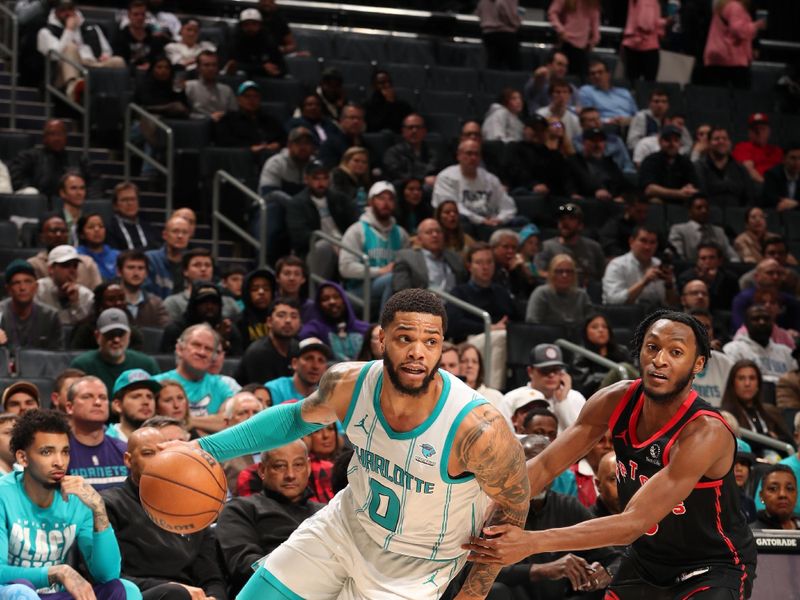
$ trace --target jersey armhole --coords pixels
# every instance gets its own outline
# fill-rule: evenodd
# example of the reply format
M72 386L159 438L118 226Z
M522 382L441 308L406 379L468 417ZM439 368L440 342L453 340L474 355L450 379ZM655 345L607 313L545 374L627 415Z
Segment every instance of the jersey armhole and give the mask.
M465 483L474 480L474 475L470 473L469 474L456 477L451 477L448 471L449 458L455 436L457 431L465 417L474 409L479 406L490 403L486 399L479 397L472 400L461 409L453 421L447 436L440 463L440 476L445 483L452 484Z
M663 464L665 468L669 462L669 454L672 447L685 427L697 418L701 416L707 416L720 420L733 437L734 446L733 463L732 461L731 470L735 463L738 447L736 441L736 436L726 421L719 413L708 410L700 410L692 415L673 435L665 446L663 454ZM713 482L720 481L725 477L714 480L707 480Z
M621 414L630 401L631 398L641 382L641 379L637 379L632 382L620 401L618 403L609 419L608 428L612 432Z
M342 423L342 427L346 431L353 413L365 379L369 371L376 361L370 361L363 366L357 378L345 418Z

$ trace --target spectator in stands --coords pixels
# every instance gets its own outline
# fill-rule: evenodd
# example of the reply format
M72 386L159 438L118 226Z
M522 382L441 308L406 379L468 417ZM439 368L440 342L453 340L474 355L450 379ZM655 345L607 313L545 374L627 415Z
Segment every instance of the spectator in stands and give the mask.
M485 233L498 226L512 226L519 223L520 219L516 219L517 209L513 200L506 192L497 176L480 167L481 157L481 147L476 141L460 142L457 156L458 164L448 167L438 174L433 192L432 205L436 207L445 200L455 199L458 205L460 215Z
M610 134L607 132L605 155L611 157L617 165L624 173L635 174L636 170L622 138L615 134ZM579 114L580 126L583 131L602 128L602 123L599 110L590 106L582 108ZM577 153L583 152L583 147L582 136L577 136L572 138L572 143Z
M380 338L380 325L376 323L370 324L364 335L361 349L356 360L366 362L373 360L381 360L383 353L383 344Z
M100 314L108 308L116 308L125 312L130 324L130 319L126 311L127 307L124 292L121 286L112 280L101 284L95 288L93 305L92 310L86 318L75 324L69 337L66 341L68 349L77 350L98 349L96 338L96 322ZM132 348L139 350L143 347L143 336L139 328L132 328L130 344Z
M526 139L508 147L508 158L505 168L505 178L513 193L561 196L567 195L565 183L568 179L566 163L563 155L546 145L550 124L543 116L536 114L526 121Z
M651 91L649 99L648 108L639 110L631 120L627 135L627 144L629 149L633 151L639 141L648 136L655 135L661 130L664 118L667 116L670 108L670 100L669 95L663 88L656 88ZM629 11L629 20L632 14Z
M738 294L736 276L723 267L724 258L721 248L713 241L702 239L695 246L696 256L696 265L678 274L677 281L678 285L681 289L691 280L699 279L706 284L711 302L710 310L729 310L731 299Z
M343 154L339 165L332 169L330 173L330 191L346 196L349 200L355 202L360 212L366 207L367 193L370 186L369 153L365 147L354 146L347 149Z
M530 269L525 263L525 259L520 256L517 251L520 244L520 236L515 230L502 228L494 230L489 239L495 261L495 272L493 280L509 290L516 297L522 299L528 297L537 283L531 273Z
M776 387L776 405L781 409L800 409L800 370L795 370L782 375L779 380ZM797 443L797 438L800 433L800 423L795 422L795 438Z
M710 84L722 86L732 85L736 88L745 89L750 88L750 68L753 58L753 42L760 30L766 29L766 19L752 20L748 9L749 3L743 0L722 0L714 5L712 18L703 56L704 76Z
M36 385L31 382L23 380L18 380L5 388L2 395L2 411L20 416L26 412L38 410L40 407L39 391Z
M51 50L59 53L65 58L76 64L92 68L125 68L125 61L119 56L113 56L111 47L100 26L86 23L83 14L75 8L75 4L70 0L59 0L49 12L46 26L39 30L37 38L37 49L47 60L51 60L49 54ZM65 89L66 94L76 102L80 102L85 83L76 67L65 60L56 59L58 66L56 85Z
M541 246L541 233L538 227L533 224L528 224L520 230L519 235L517 253L514 261L519 263L518 272L520 277L531 290L542 283L542 277L535 263L535 256L540 252Z
M413 178L423 179L427 187L432 188L436 179L436 174L440 171L444 157L440 157L438 151L425 141L427 130L423 117L416 113L410 113L403 121L401 133L403 140L388 149L385 153L383 159L385 177L390 181L397 182Z
M80 261L78 253L73 247L64 245L54 247L48 254L48 277L40 278L37 282L36 297L37 301L56 310L62 325L73 325L86 317L89 313L93 299L93 293L87 288L77 282L78 265Z
M681 131L681 136L679 154L689 157L691 151L692 145L691 135L685 125L685 117L683 114L670 111L663 119L661 129L667 126L673 126L677 128ZM639 140L634 148L632 157L635 165L639 167L647 157L660 151L660 141L659 132L645 137Z
M276 296L283 298L291 298L297 301L301 307L301 316L313 306L313 302L308 296L308 291L306 285L309 277L308 270L304 261L297 256L289 255L278 260L275 269L277 292Z
M597 498L597 490L594 483L599 466L600 460L608 453L613 451L613 446L610 433L608 430L591 448L589 451L579 462L572 465L569 470L574 474L576 482L577 492L576 496L581 504L589 509L594 505Z
M117 259L117 272L125 297L126 304L125 308L130 316L129 320L134 327L155 327L162 328L168 323L168 315L161 298L143 290L143 285L147 279L148 271L148 262L145 253L140 250L129 250L121 252Z
M712 315L707 308L696 307L685 311L704 326L708 334L711 345L711 360L707 361L702 371L696 375L693 384L693 389L705 400L716 407L720 406L734 360L722 353L722 343L716 338Z
M762 289L756 291L753 297L753 305L764 305L771 314L774 322L782 313L784 308L780 294L777 290L771 289ZM774 323L771 334L771 338L774 342L785 345L793 351L796 349L796 343L797 331L785 329ZM736 333L742 333L746 331L746 327L743 324Z
M279 47L280 41L273 38L271 34L263 28L263 17L257 8L243 9L240 14L238 23L233 33L233 39L228 62L225 67L225 72L231 75L241 73L249 78L264 77L283 77L286 73L286 67L284 59Z
M409 237L406 231L396 223L394 216L396 194L394 186L386 181L379 181L371 187L368 196L368 207L358 221L346 229L341 242L346 246L359 249L369 257L370 278L370 287L373 304L380 302L385 294L390 294L392 271L398 251L409 246ZM339 272L351 288L360 290L363 284L364 268L359 258L347 252L339 252Z
M334 67L328 67L323 70L319 84L315 90L322 103L323 114L334 121L338 120L342 109L346 103L346 99L344 87L344 80L340 71Z
M219 70L219 57L214 51L204 50L197 56L197 67L198 79L187 81L185 85L185 92L193 118L202 118L207 117L219 123L225 115L241 109L242 102L238 102L230 86L218 82ZM255 113L269 124L271 130L278 131L279 124L267 114L262 115L260 108L260 93L258 107ZM248 118L249 114L246 110L239 117ZM245 100L245 108L250 109L252 104ZM233 132L227 131L218 132L230 136ZM227 125L233 125L234 118ZM239 133L245 133L248 129L244 129Z
M556 415L558 422L558 428L559 434L575 422L586 401L583 395L572 387L572 379L566 370L567 366L563 361L563 357L559 347L552 344L538 344L530 350L530 365L527 370L530 380L528 384L507 393L504 397L505 404L513 404L515 398L521 395L529 395L531 390L536 390L543 395L549 406L549 410Z
M588 66L590 69L589 55L593 48L600 42L600 0L554 0L550 3L547 13L548 19L555 30L559 41L559 49L568 59L569 74L581 77L585 76ZM583 103L584 106L595 106L591 103Z
M595 504L589 508L593 518L598 518L618 514L623 510L619 501L616 476L617 462L615 453L612 451L604 455L600 460L595 476L594 482L597 489L597 498Z
M337 360L353 360L358 354L362 346L369 324L356 318L352 305L343 288L333 281L327 281L318 286L314 306L309 312L309 317L298 334L300 339L315 337L328 344Z
M550 99L550 103L538 109L536 113L548 119L552 117L556 118L563 124L567 138L570 140L581 133L580 122L579 118L573 111L574 105L572 101L573 87L570 83L563 79L552 78L549 83L548 93Z
M786 292L782 287L782 281L785 276L785 268L775 258L766 258L758 263L753 274L753 286L744 288L733 300L731 307L732 312L731 325L733 331L737 330L743 323L746 309L751 305L756 291L762 289L778 290L785 309L776 322L784 328L800 331L800 305L794 296L794 292Z
M215 432L224 428L224 416L217 413L224 401L239 391L239 386L233 389L218 375L213 375L208 372L220 341L219 335L207 322L188 326L181 334L175 346L176 366L174 370L163 372L155 376L156 381L174 380L180 383L183 387L190 405L190 410L193 426L208 432Z
M264 408L261 402L252 392L248 392L243 389L225 402L224 409L226 427L231 427L245 421L259 413ZM236 496L237 480L242 470L256 463L259 458L259 453L254 454L247 454L230 459L222 463L230 493Z
M423 221L433 217L434 213L430 198L424 192L424 182L419 179L410 179L399 183L397 189L399 198L397 204L395 214L398 224L406 230L412 237L416 236L419 224Z
M161 388L156 400L156 409L157 415L148 419L145 426L152 426L161 429L154 420L165 423L169 421L174 421L172 424L183 428L187 434L184 438L189 439L190 419L189 404L183 387L179 382L172 380L164 380L160 382Z
M145 0L132 0L128 5L127 16L128 20L126 24L122 24L112 43L114 54L122 58L132 70L149 70L156 57L163 54L165 45L172 38L171 34L165 35L159 31L157 25L147 22L147 6Z
M309 501L308 480L311 472L307 447L303 441L299 440L263 453L258 466L258 473L263 482L263 493L234 499L226 505L220 517L216 530L218 545L225 559L225 566L231 580L232 592L236 594L252 575L251 564L276 548L289 537L301 522L322 508L321 504Z
M328 362L334 359L333 353L328 345L318 338L314 337L306 337L294 348L291 358L291 367L293 374L268 381L263 384L268 391L271 406L275 406L288 401L298 401L307 397L317 389L320 380L328 368Z
M0 302L0 345L10 352L13 357L21 349L61 350L64 346L63 334L60 319L56 310L36 300L37 281L33 267L26 261L16 258L6 266L4 274L5 287L9 297Z
M339 164L345 151L352 147L364 147L363 135L366 127L363 107L352 102L348 102L341 110L339 119L325 141L320 144L318 157L329 169Z
M97 319L95 333L98 349L88 351L75 357L70 366L100 379L108 390L112 390L117 379L123 372L132 369L142 369L152 374L158 372L158 366L154 359L148 355L129 348L131 331L127 316L124 311L117 308L108 308L101 313Z
M698 258L696 252L700 241L706 241L713 242L722 250L725 260L732 262L739 262L739 257L731 245L722 227L710 223L710 207L708 198L701 194L697 194L687 202L689 221L682 223L676 223L671 226L668 237L669 242L683 260L694 261Z
M175 72L173 66L165 56L159 54L150 61L147 76L143 78L137 86L134 95L134 101L148 111L163 118L187 118L190 112L188 101L184 91L175 80ZM158 142L148 121L141 119L142 133L150 145L155 146Z
M147 251L146 255L148 263L148 278L146 289L161 299L165 298L176 290L183 289L184 285L182 270L182 256L186 252L190 237L190 224L184 218L172 215L165 224L162 234L164 242L161 248Z
M547 284L537 287L529 297L525 320L530 323L561 325L578 323L585 319L591 308L591 300L584 289L577 287L577 268L574 260L569 254L558 254L551 259L548 265Z
M413 108L405 101L397 97L397 93L392 81L390 73L384 69L376 69L372 75L372 93L364 104L365 112L366 129L370 132L377 132L385 130L389 130L397 134L401 133L402 124L405 117L413 112Z
M62 176L59 184L58 195L63 211L63 216L68 228L69 241L70 245L78 245L77 223L82 214L82 208L86 199L86 184L84 179L78 174L74 172L68 172Z
M69 444L70 448L69 475L77 475L83 477L84 481L99 491L103 489L122 485L129 472L122 457L127 446L124 442L106 435L105 430L109 415L109 405L107 389L102 380L92 375L87 375L75 381L68 390L66 408L72 427Z
M764 184L764 176L767 171L781 164L784 158L784 152L780 147L769 143L771 132L769 116L761 112L751 114L748 118L748 140L737 144L734 148L732 155L735 160L743 164L753 181L759 184ZM739 0L730 0L730 4L737 4Z
M198 60L201 53L206 52L214 53L217 49L213 43L206 40L200 40L201 22L192 16L183 21L180 30L180 41L168 43L164 48L167 58L176 69L182 69L189 73L195 72L198 67Z
M628 248L628 241L632 234L635 227L645 223L650 207L646 199L635 193L624 194L625 206L622 215L606 220L599 232L599 240L607 257L615 257L624 254Z
M156 397L161 389L161 384L152 379L151 374L141 369L133 369L122 372L115 381L112 393L112 410L119 417L119 422L109 425L105 433L124 442L129 443L132 434L141 427L145 421L155 415Z
M322 112L322 100L314 93L304 96L293 117L286 122L284 126L286 130L290 130L296 127L304 127L310 131L314 139L315 144L319 146L337 132L337 124Z
M354 199L343 195L330 189L330 169L323 163L315 159L306 164L304 175L305 187L290 199L286 206L286 225L291 242L292 251L303 258L310 252L310 239L313 232L318 230L340 239L343 233L359 219L360 212ZM325 272L330 274L335 273L336 252L326 242L329 266ZM318 256L317 260L324 260L326 256Z
M444 236L440 225L435 219L427 218L420 223L417 233L417 243L419 247L401 250L397 253L393 268L392 287L394 292L408 288L431 288L450 292L454 286L467 281L467 274L461 255L444 247Z
M9 548L3 560L4 580L13 580L33 589L45 589L54 584L71 598L85 594L98 600L135 600L142 597L136 587L126 588L120 578L120 550L109 522L103 500L86 479L65 475L79 458L69 432L69 424L62 414L52 411L34 411L18 419L13 430L10 445L16 460L23 468L3 478L1 519L10 526L4 530L2 543ZM68 564L75 553L76 543L91 583ZM34 556L40 556L36 562L29 559Z
M578 286L586 287L588 281L598 282L602 279L605 268L605 261L602 249L597 241L580 234L584 231L584 218L583 211L577 204L567 203L559 207L558 226L558 236L545 241L541 251L536 257L536 263L540 273L546 272L551 259L558 254L568 254L574 259L578 272Z
M603 304L643 304L657 307L676 306L679 302L675 287L673 268L671 264L664 265L655 255L658 243L657 234L645 225L639 225L634 229L629 241L629 252L610 261L603 278Z
M537 68L526 83L524 89L524 96L529 115L533 115L541 108L548 105L551 101L549 86L551 80L564 80L569 68L569 58L561 49L554 49L548 56L545 64ZM578 90L574 85L570 83L571 93L569 101L570 108L575 109L576 105Z
M782 269L780 274L779 289L790 294L798 294L800 291L800 278L793 267L797 265L798 261L793 255L789 254L786 240L780 235L769 233L764 238L761 248L765 259L770 258L776 260ZM754 286L754 277L757 269L753 269L740 277L739 282L740 289L744 289Z
M269 316L274 298L279 296L276 287L276 277L272 270L267 268L257 268L246 275L243 285L242 294L244 309L237 318L235 324L238 329L245 349L254 342L268 335L267 320Z
M642 162L639 177L639 184L643 194L652 201L678 203L686 202L700 192L698 188L699 183L696 172L691 162L687 157L680 155L681 130L672 125L668 125L662 129L659 135L659 143L661 150L649 156Z
M236 93L237 110L226 109L224 115L220 116L214 128L216 145L227 147L249 147L257 164L261 165L266 157L282 149L286 139L286 134L280 122L261 107L262 95L260 87L251 79L240 84ZM192 87L192 94L198 93L198 97L203 97L199 92L199 84ZM208 105L211 109L212 97L209 93ZM204 80L205 85L212 85ZM217 87L217 93L222 94Z
M186 313L192 289L192 284L197 281L214 281L214 265L210 249L204 248L193 248L184 253L181 259L182 274L185 286L184 291L172 294L165 299L163 303L171 322L181 321ZM240 312L234 299L229 296L222 296L223 318L234 319Z
M631 94L626 88L612 86L610 73L607 66L602 60L594 59L589 62L589 84L582 86L579 91L578 101L582 107L596 107L604 124L615 124L620 127L628 126L638 109Z
M522 21L522 13L517 0L479 0L475 12L479 20L483 45L486 55L486 64L489 69L517 71L521 69L522 64L518 34Z
M220 275L219 284L223 295L233 299L240 312L245 307L242 299L242 289L247 270L241 265L234 264L225 268Z
M724 345L723 350L727 356L733 360L751 359L757 362L764 380L775 384L782 375L797 368L797 361L792 357L790 349L782 344L775 343L771 338L774 322L772 315L768 308L763 305L754 304L747 309L745 322L746 332L737 332L734 340Z
M305 185L304 172L317 148L314 136L309 129L302 127L296 127L289 132L287 147L270 157L264 165L259 178L259 191L262 197L274 191L280 191L290 196L299 193ZM268 204L276 204L268 200ZM282 224L276 223L280 229Z
M260 383L287 375L291 375L290 365L292 347L301 328L300 306L296 299L278 297L270 306L266 320L266 328L268 334L249 345L236 370L235 378L240 384L244 385L255 382Z
M706 283L700 279L692 279L680 286L681 292L680 298L682 307L685 312L695 309L699 309L708 310L710 304L709 289Z
M623 44L626 76L630 81L634 82L641 78L647 81L655 81L658 73L660 40L665 34L665 30L668 20L662 17L660 4L658 0L629 0L626 24L623 33Z
M707 153L710 133L712 125L706 123L702 123L696 128L690 158L695 163L704 159Z
M800 472L800 453L796 452L781 460L778 464L789 468L794 474L796 478ZM753 510L764 508L764 500L761 496L763 491L765 477L759 484L755 496L756 501L753 505ZM800 437L800 418L796 412L793 421L795 446L797 446L798 437ZM787 502L792 508L794 513L800 515L800 498L797 498L793 505ZM755 458L752 454L749 455L751 468ZM737 458L742 456L743 453L738 453ZM747 472L749 476L750 468Z
M113 191L112 205L114 213L107 230L107 241L109 246L118 250L148 249L157 245L157 236L151 225L140 217L139 190L137 184L126 181L117 184Z
M760 496L765 508L757 513L757 518L750 526L755 530L795 530L800 529L800 517L796 516L795 509L798 500L797 483L797 476L791 467L784 465L774 465L769 468L762 481Z
M70 386L78 379L86 374L79 369L67 368L60 372L55 378L53 382L53 390L50 397L50 406L55 410L66 413L66 409L67 393Z
M521 92L512 88L508 87L501 91L497 100L491 104L484 118L482 129L483 140L492 141L513 142L522 140L524 125L520 118L524 106Z
M444 237L444 245L446 249L452 250L464 255L470 247L476 242L471 236L463 231L457 201L444 199L435 209L435 217L442 229Z
M795 209L800 205L800 160L800 143L793 144L786 148L782 163L767 170L764 174L764 181L761 206L765 208L774 209L780 212Z
M21 151L9 162L8 167L11 174L13 189L18 193L39 193L51 198L57 196L62 184L62 177L67 173L79 173L86 183L90 173L90 165L81 153L72 153L67 150L67 130L64 121L57 119L51 119L44 124L42 146Z
M623 363L630 362L630 356L626 348L615 341L614 332L606 316L600 313L592 312L583 322L581 333L581 342L584 348L601 356L617 363ZM607 368L580 355L576 355L570 368L573 378L573 387L588 398L601 387L608 372Z
M731 144L728 132L724 127L712 127L709 133L708 150L704 158L695 163L698 175L699 187L707 193L710 201L716 206L750 206L755 202L756 194L754 183L744 166L732 158L731 151Z
M576 153L570 139L567 138L564 125L557 117L549 117L547 120L548 125L545 131L544 143L547 148L560 154L565 158L569 158Z
M284 55L295 53L297 49L296 43L288 22L281 9L277 4L276 0L259 0L258 9L261 13L264 30L278 43L279 49ZM299 56L308 55L307 52L301 51L296 53Z
M767 233L767 227L766 216L764 210L757 206L750 206L745 213L745 230L734 239L734 247L743 263L758 263L763 259L762 246L764 240Z
M112 249L106 242L106 228L101 215L95 212L82 214L77 221L76 228L78 240L77 250L79 254L88 256L94 260L103 279L110 280L116 276L116 261L120 250Z
M583 152L571 156L567 162L568 167L571 178L572 195L576 200L582 197L593 198L602 201L623 202L622 194L628 187L627 180L612 158L605 155L607 135L603 129L592 129L583 132Z
M459 375L469 387L473 389L480 395L485 398L496 408L501 408L503 394L495 388L491 388L485 385L485 370L482 356L476 345L465 342L457 346L459 366Z
M0 413L0 475L5 475L9 473L13 470L13 466L16 461L14 455L11 451L10 445L11 435L15 424L19 416L11 413ZM39 597L35 595L31 600L35 600Z

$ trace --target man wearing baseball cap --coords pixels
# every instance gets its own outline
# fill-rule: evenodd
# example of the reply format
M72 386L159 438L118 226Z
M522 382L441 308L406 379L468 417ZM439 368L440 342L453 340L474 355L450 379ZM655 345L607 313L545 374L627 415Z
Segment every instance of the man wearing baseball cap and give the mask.
M545 241L542 246L542 250L534 259L537 267L541 273L546 273L551 259L559 254L568 254L575 260L578 270L578 285L584 286L588 280L601 281L605 267L605 258L602 248L599 243L592 239L582 235L584 228L584 216L583 211L579 205L571 202L559 206L557 223L559 236Z
M783 151L779 146L768 144L771 132L770 121L768 115L759 111L750 115L748 119L748 140L737 144L733 151L733 158L745 167L753 180L760 184L764 182L764 174L770 169L780 164L783 159Z
M68 245L59 245L48 252L48 277L37 280L36 300L41 303L52 308L57 311L59 319L63 325L73 325L89 316L94 298L92 291L76 282L80 258L75 248Z
M152 357L140 352L129 349L130 337L130 326L126 313L119 308L108 308L101 313L96 322L95 337L98 344L98 349L85 352L74 359L70 366L79 369L88 375L93 375L99 378L105 385L107 390L112 390L118 377L125 371L132 369L142 369L150 373L156 373L160 371L156 362Z
M527 398L532 402L543 397L547 402L551 411L555 414L558 420L560 433L575 422L586 400L584 396L571 387L572 380L566 369L561 350L557 345L543 343L535 346L531 351L528 372L530 380L529 384L511 391L504 396L503 403L508 408L505 412L510 419L513 413L509 412L511 407L519 408L526 405L520 403L520 397Z
M664 202L683 203L699 192L699 181L694 166L689 158L680 154L682 132L676 125L668 125L663 127L659 135L659 142L660 150L644 159L641 164L639 182L641 190L648 199L658 199Z
M582 132L583 142L583 152L575 154L568 159L567 165L572 178L573 191L583 197L588 198L595 198L602 201L621 201L621 195L629 186L622 172L611 157L605 156L605 152L607 135L602 128L592 128Z
M156 398L161 388L161 384L153 379L150 373L142 369L130 369L121 373L114 383L111 408L119 417L119 422L109 426L106 431L106 435L127 442L130 435L143 424L146 420L155 415L156 407Z
M30 263L21 259L15 259L9 263L5 270L5 286L9 297L0 302L0 345L5 346L13 351L18 348L34 348L50 350L59 350L63 348L62 329L57 311L35 300L37 284L34 268Z
M28 381L20 380L8 386L2 393L2 407L4 412L21 415L30 410L35 410L40 408L39 390L36 385Z
M233 36L233 42L229 60L225 68L226 73L230 75L242 73L250 78L261 77L283 77L286 71L286 66L281 52L276 43L263 27L263 17L257 8L245 8L240 14L239 20Z
M290 400L294 401L301 400L316 390L320 380L328 367L328 362L333 359L333 354L329 346L317 337L310 337L301 341L292 350L291 367L294 372L291 376L282 377L264 383L274 406Z
M215 129L215 143L220 146L229 147L248 147L260 164L268 155L280 151L286 141L286 134L281 122L262 108L263 91L257 83L250 79L241 83L235 90L238 110L227 110ZM208 58L201 54L199 62ZM189 84L194 82L187 82L187 94Z

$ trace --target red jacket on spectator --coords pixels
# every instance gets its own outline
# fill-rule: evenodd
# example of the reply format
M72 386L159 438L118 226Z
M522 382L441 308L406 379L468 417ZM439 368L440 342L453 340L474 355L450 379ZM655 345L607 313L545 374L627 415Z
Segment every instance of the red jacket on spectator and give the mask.
M763 145L758 145L749 140L737 144L734 148L732 155L737 162L752 161L757 172L762 175L771 168L783 162L783 151L780 147L770 144Z

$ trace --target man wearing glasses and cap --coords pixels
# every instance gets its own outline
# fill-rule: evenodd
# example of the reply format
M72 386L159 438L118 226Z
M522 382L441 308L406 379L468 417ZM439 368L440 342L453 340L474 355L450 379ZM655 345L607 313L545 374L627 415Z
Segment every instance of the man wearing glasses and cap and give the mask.
M80 256L72 246L66 245L61 245L52 249L48 255L48 277L42 278L37 281L36 300L41 303L56 310L62 325L73 325L89 316L94 298L92 291L76 282Z
M286 69L285 61L276 41L263 29L263 18L259 10L255 8L246 8L240 13L239 22L233 35L232 47L229 60L225 67L225 72L230 75L243 72L247 77L281 77L285 75Z
M542 247L542 251L534 258L540 273L546 272L551 259L558 254L568 254L574 259L579 270L578 283L584 287L589 280L598 282L602 279L605 267L605 258L602 248L598 242L587 237L580 235L584 227L583 211L577 204L567 203L559 207L558 218L558 226L559 236L545 241Z

